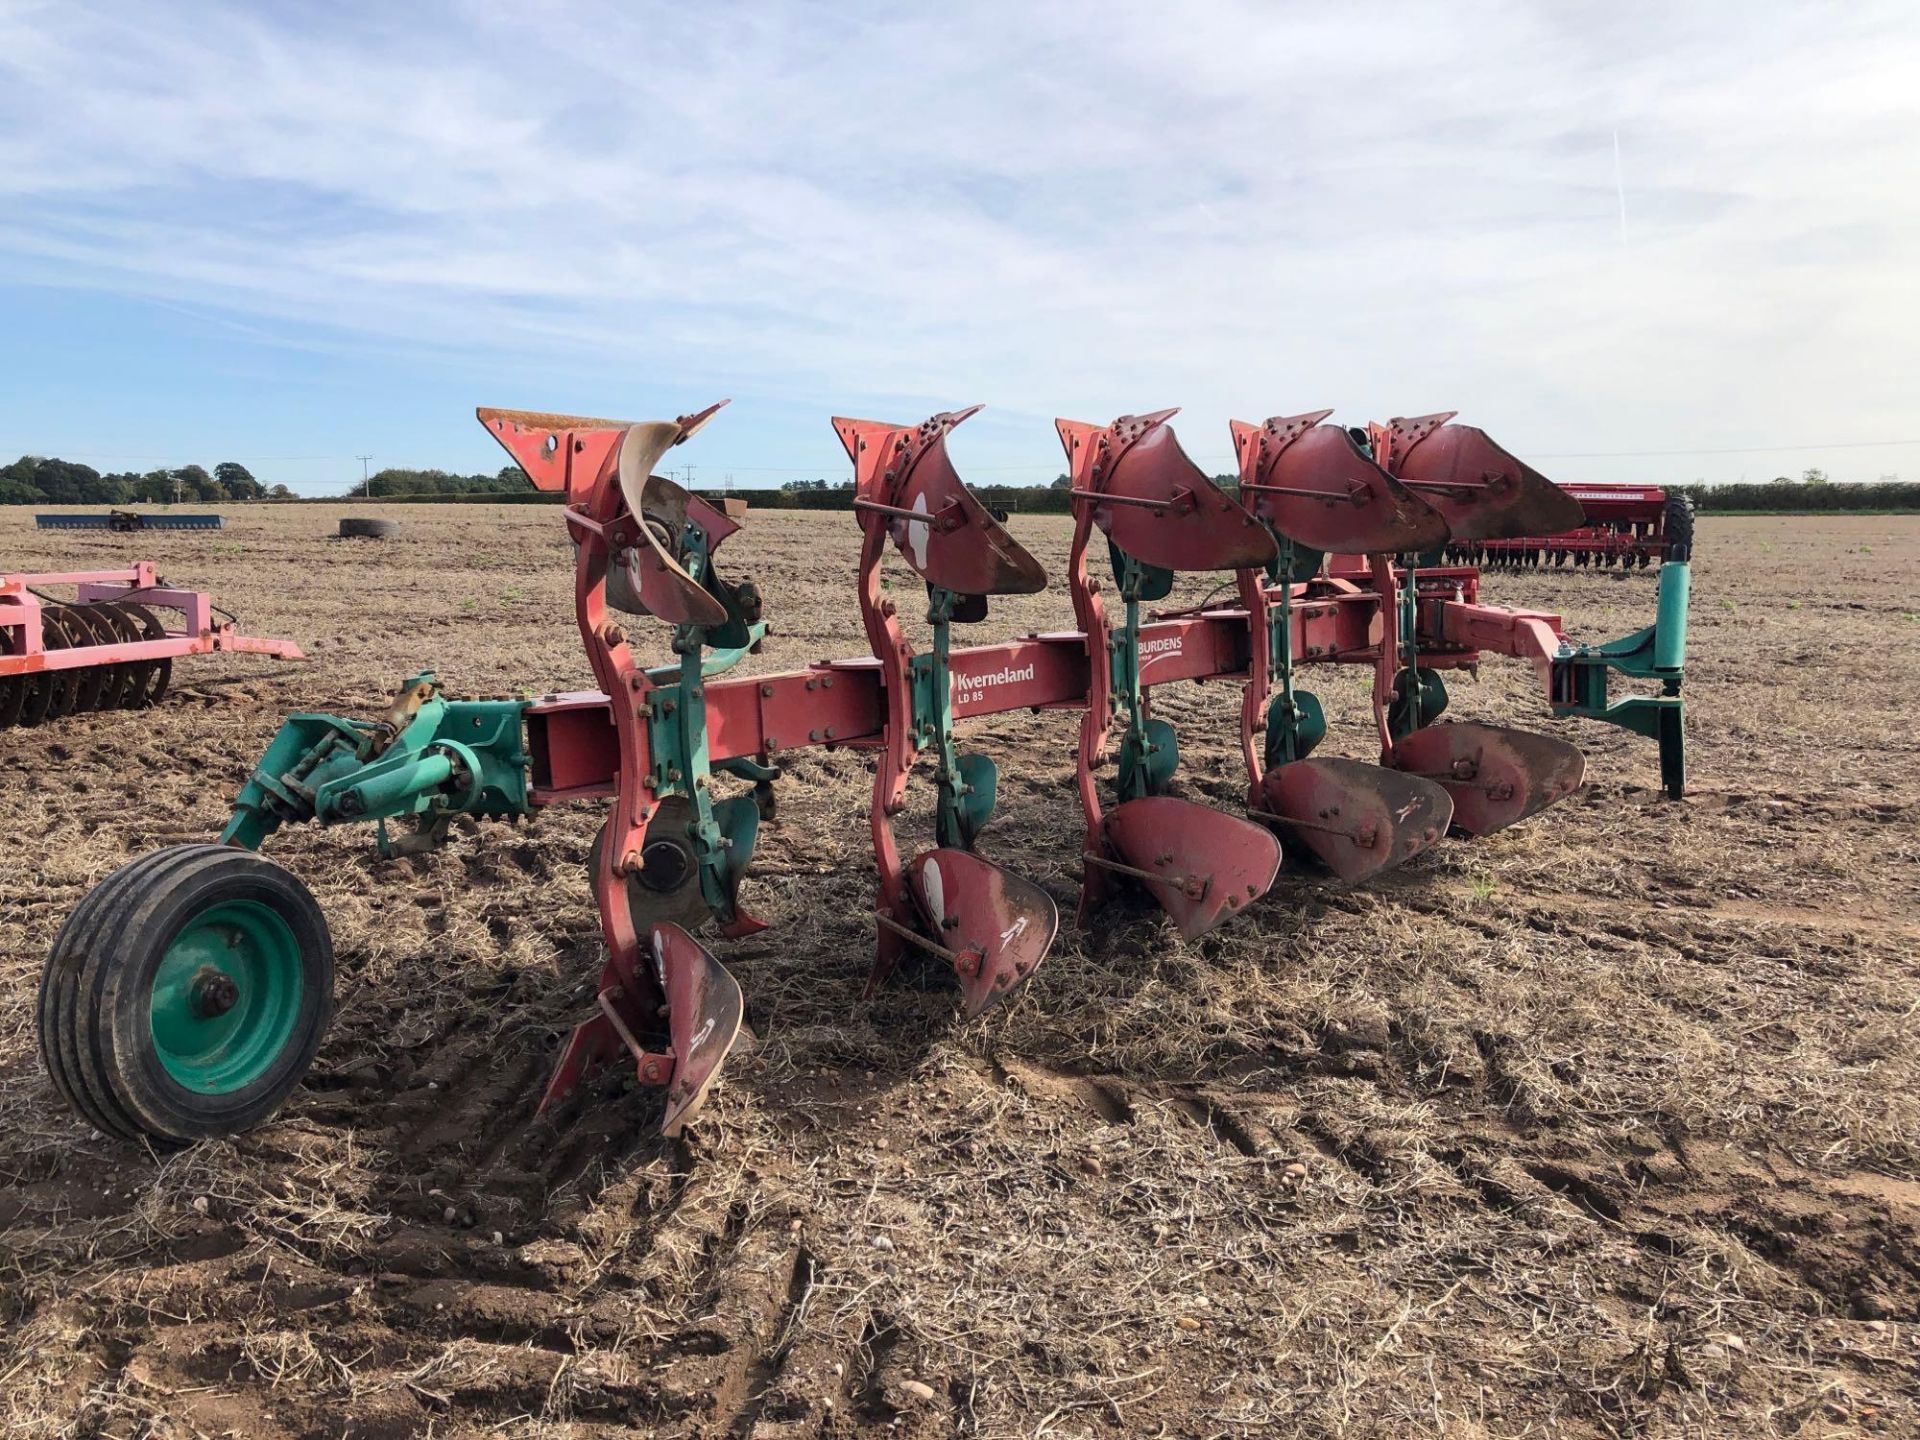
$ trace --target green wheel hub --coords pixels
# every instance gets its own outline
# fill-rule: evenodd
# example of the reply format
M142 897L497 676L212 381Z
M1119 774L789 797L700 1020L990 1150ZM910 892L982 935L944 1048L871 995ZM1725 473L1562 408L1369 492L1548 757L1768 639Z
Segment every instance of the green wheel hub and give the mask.
M272 1072L279 1057L294 1038L301 1016L304 963L299 945L288 922L272 908L256 900L228 900L191 917L170 942L154 975L150 999L151 1030L158 1057L170 1078L199 1094L220 1095L239 1091Z

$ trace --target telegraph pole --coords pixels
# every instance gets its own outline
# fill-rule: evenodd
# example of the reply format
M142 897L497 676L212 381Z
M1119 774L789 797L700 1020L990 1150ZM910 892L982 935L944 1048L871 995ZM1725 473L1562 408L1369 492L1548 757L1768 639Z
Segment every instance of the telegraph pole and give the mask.
M356 457L362 461L363 469L363 494L369 487L368 465L372 457L371 455L360 455Z

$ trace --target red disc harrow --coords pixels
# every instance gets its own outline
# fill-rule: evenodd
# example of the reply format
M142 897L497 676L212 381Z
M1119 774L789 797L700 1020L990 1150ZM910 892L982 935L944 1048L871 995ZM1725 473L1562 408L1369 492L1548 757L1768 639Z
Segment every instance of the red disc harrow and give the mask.
M234 651L297 659L303 654L293 642L245 636L231 620L217 619L208 594L173 587L158 579L150 562L119 570L0 574L0 730L12 725L35 726L79 711L146 708L160 702L169 685L174 657L217 651ZM46 593L49 587L75 587L75 599L62 601Z

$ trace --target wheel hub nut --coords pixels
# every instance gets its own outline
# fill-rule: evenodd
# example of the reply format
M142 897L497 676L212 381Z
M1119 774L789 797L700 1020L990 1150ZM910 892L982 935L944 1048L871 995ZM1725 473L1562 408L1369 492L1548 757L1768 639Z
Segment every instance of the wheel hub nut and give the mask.
M216 1018L228 1012L237 1004L239 997L238 985L231 976L210 966L202 969L196 977L191 991L191 1004L195 1014L202 1019Z

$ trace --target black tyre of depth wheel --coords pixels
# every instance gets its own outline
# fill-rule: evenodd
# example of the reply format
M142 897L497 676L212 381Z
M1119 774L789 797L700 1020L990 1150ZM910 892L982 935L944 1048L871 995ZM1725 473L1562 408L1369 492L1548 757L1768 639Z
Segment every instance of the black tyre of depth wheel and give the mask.
M288 871L249 851L207 843L169 847L134 860L95 886L63 925L48 956L40 988L37 1027L43 1063L62 1099L94 1128L111 1137L174 1147L250 1129L272 1115L304 1076L324 1036L332 1013L333 953L325 919L305 886ZM163 1047L160 1034L176 1034L185 992L167 981L209 944L220 963L219 988L187 996L215 1042L204 1050ZM249 937L272 937L264 948ZM202 963L199 977L217 968Z
M388 538L398 532L398 522L384 519L366 518L344 518L339 521L338 534L340 538L366 538L381 539Z
M1694 504L1688 495L1677 493L1667 496L1663 524L1663 561L1690 562L1694 536L1695 516Z

